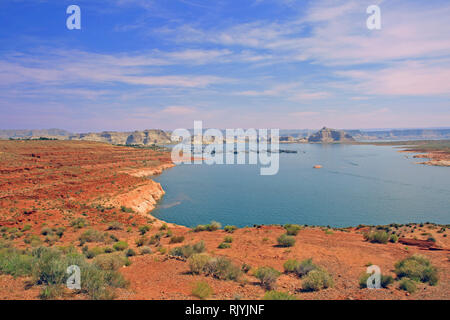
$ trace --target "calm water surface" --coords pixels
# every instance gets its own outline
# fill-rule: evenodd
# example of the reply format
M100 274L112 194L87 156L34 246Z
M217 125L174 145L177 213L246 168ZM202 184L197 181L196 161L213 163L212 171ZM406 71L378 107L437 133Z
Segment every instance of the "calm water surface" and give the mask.
M313 225L328 225L338 227L362 224L379 224L421 222L450 223L450 167L435 167L415 164L419 159L412 159L411 153L398 153L398 149L388 146L297 144L280 145L280 149L289 149L298 150L298 154L280 154L280 169L278 174L273 176L260 176L258 165L181 165L166 171L161 176L151 177L162 184L166 194L152 215L166 221L192 227L198 224L206 224L213 220L242 227L257 224L276 224L293 223ZM315 164L323 164L323 169L312 169Z

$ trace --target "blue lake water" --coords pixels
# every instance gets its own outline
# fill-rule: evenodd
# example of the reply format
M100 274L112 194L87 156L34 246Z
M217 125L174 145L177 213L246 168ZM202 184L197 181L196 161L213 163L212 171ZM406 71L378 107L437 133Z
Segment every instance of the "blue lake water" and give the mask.
M240 227L258 224L280 224L291 223L340 227L362 224L379 224L421 222L431 222L445 224L450 224L450 168L421 165L413 163L422 159L412 159L412 154L396 152L400 149L388 146L352 145L290 144L292 145L280 145L280 149L298 150L297 154L280 154L280 166L278 174L271 176L261 176L258 165L179 165L152 179L160 182L166 194L152 215L165 221L192 227L199 224L206 224L213 220L220 222L224 225L230 224ZM323 165L323 169L312 169L315 164Z

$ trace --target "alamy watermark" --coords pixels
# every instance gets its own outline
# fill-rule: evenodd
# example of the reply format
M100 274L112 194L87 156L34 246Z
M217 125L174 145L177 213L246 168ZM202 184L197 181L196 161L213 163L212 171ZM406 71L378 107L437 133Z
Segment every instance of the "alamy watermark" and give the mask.
M260 171L260 175L274 175L278 173L279 167L279 129L271 129L269 134L269 129L227 129L223 130L215 129L211 129L203 130L203 125L202 121L194 121L194 126L193 133L186 129L177 129L172 132L171 138L173 142L180 142L172 148L172 161L177 164L201 164L205 163L209 165L216 164L236 164L240 165L247 164L255 165L259 164L261 166Z

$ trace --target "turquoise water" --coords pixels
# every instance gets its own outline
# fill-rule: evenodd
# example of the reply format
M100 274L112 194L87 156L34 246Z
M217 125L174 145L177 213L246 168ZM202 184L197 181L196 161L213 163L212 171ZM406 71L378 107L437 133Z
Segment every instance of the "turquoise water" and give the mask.
M412 153L398 153L398 149L388 146L299 144L293 145L281 145L280 149L298 150L298 154L280 154L280 168L278 174L273 176L260 176L258 165L181 165L166 171L161 176L151 177L162 184L166 194L152 215L166 221L192 227L198 224L206 224L213 220L241 227L257 224L280 224L291 223L340 227L362 224L381 224L419 222L450 223L450 168L420 165L413 163L421 159L412 159ZM323 169L312 169L315 164L323 164Z

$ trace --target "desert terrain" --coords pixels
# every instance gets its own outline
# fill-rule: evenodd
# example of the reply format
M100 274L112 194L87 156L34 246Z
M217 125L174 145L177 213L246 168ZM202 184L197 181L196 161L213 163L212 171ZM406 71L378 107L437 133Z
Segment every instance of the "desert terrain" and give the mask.
M291 299L447 299L450 291L450 252L449 227L430 223L412 223L407 225L365 226L337 229L318 226L257 226L242 228L222 227L215 223L193 229L160 221L151 216L151 211L164 194L164 189L150 178L173 166L168 152L157 148L137 148L85 141L29 141L0 141L0 225L2 238L0 244L0 299L90 299L94 298L137 299L261 299L271 290L288 294ZM69 290L59 282L26 269L30 264L45 269L38 253L41 247L57 250L65 257L80 259L87 265L95 265L98 270L108 270L108 294L100 294L106 285L99 285L102 290L82 286L82 290ZM396 272L396 262L417 254L423 256L430 262L439 279L436 284L422 280L415 283L415 290L401 290L400 277ZM305 290L306 278L286 269L286 260L303 261L310 258L316 267L327 271L333 284L317 290ZM385 276L392 276L392 280L385 288L374 290L360 287L360 278L369 265L378 265ZM211 270L195 272L193 257L197 255L210 259L225 258L224 263L236 268L227 274ZM260 267L270 267L279 272L270 283L262 280ZM389 236L389 241L375 241L369 235L378 233ZM287 232L291 242L285 245L278 238ZM19 273L9 266L20 266L24 271ZM115 267L104 267L108 262Z

